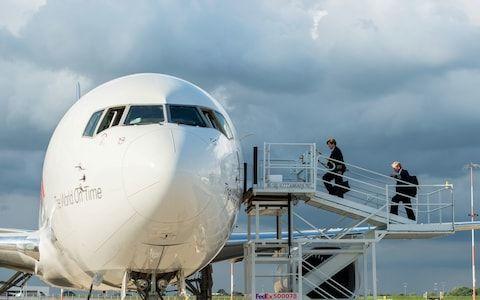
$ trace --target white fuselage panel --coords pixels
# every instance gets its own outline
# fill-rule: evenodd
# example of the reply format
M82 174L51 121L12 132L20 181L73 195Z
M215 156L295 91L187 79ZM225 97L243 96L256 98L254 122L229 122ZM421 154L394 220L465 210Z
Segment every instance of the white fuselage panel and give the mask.
M239 177L241 154L236 136L230 140L217 129L167 123L132 126L117 125L91 137L82 137L83 131L91 115L96 111L109 107L139 104L175 104L196 105L220 112L231 122L223 108L207 94L195 86L174 77L156 74L140 74L121 78L105 84L85 95L69 110L56 129L48 147L43 172L43 195L41 215L39 275L50 284L88 289L95 275L103 277L104 288L120 286L125 270L147 273L173 272L181 269L189 275L209 263L222 248L230 234L238 212L241 188Z

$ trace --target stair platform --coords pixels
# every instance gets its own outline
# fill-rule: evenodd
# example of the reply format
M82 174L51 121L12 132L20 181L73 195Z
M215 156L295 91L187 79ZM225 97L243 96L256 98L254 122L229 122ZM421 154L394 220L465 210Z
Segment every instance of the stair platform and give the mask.
M301 189L279 190L271 190L252 188L243 194L243 202L246 207L246 213L249 215L255 215L255 206L259 205L259 214L263 216L269 215L272 216L284 213L293 197L294 195L297 200L298 198L305 199L313 195L313 192L307 192Z
M454 225L451 223L438 223L418 224L390 224L387 231L383 231L386 233L385 239L425 239L446 236L454 233L455 231Z

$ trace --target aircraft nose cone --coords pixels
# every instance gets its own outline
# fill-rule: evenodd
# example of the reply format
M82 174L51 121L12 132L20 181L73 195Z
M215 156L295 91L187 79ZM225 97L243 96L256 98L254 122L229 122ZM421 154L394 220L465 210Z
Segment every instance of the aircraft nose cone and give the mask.
M176 223L185 222L197 216L207 204L211 196L208 187L210 168L212 161L212 155L206 151L207 143L194 134L178 129L164 129L149 133L132 142L126 152L123 163L123 177L125 190L128 200L137 213L150 220L163 223ZM202 161L201 167L199 170L199 161Z

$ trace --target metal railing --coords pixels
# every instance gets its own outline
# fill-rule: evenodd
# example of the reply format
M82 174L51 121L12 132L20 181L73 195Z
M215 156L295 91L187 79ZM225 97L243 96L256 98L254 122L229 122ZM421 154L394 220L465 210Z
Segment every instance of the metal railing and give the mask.
M299 253L294 253L289 251L289 246L284 244L250 241L244 245L245 282L245 299L259 299L255 296L260 292L266 292L260 286L261 279L272 279L279 285L274 288L277 290L267 290L267 292L275 293L290 292L296 296L296 299L300 299L302 294L302 284L298 284L302 279L302 258ZM272 265L278 267L277 271L269 273L262 269L257 268L260 265Z
M265 143L263 149L263 160L261 165L262 173L262 179L259 185L260 188L266 190L285 191L295 193L311 193L315 192L316 172L316 145L313 143Z
M386 185L386 204L387 202L386 212L391 211L392 207L397 206L399 211L401 206L405 206L405 215L409 206L411 205L411 210L414 212L416 224L429 224L433 223L440 224L451 224L452 231L454 227L454 208L453 185L448 182L442 185L420 185L416 186L420 192L414 197L403 194L396 191L397 185ZM407 203L396 203L388 200L397 195L401 196ZM408 206L408 201L412 204ZM391 216L388 212L386 216Z
M310 287L311 291L315 293L319 296L325 299L352 299L356 297L357 288L353 286L353 290L346 287L344 283L337 281L332 274L325 273L321 268L338 254L349 254L357 256L364 255L368 247L369 241L365 240L358 240L353 243L339 243L331 240L326 244L317 240L299 240L295 245L294 254L302 257L303 276L297 280L301 280L304 286ZM319 261L316 265L308 260L311 256L324 256L325 260ZM316 282L313 280L319 280L321 283ZM306 293L306 288L303 288L304 293ZM338 271L344 268L340 267Z
M259 165L261 176L257 188L264 191L312 194L318 192L328 192L326 186L330 186L337 190L341 189L345 192L344 197L351 201L374 208L374 213L369 218L381 215L387 218L387 224L395 221L390 216L391 207L404 206L405 203L395 203L391 202L392 197L397 195L410 202L418 223L454 223L453 187L450 183L440 184L421 184L417 185L374 171L346 162L342 162L317 153L315 143L263 143L263 157ZM396 192L396 185L416 189L418 195L412 196L400 191ZM328 162L346 165L345 173L339 173L329 168ZM325 180L324 174L330 174L334 179L330 181ZM405 216L405 209L399 209L399 216ZM362 224L368 220L364 220L354 226ZM349 186L344 186L347 181Z
M421 184L417 185L348 163L338 161L319 154L319 159L324 158L335 163L343 163L346 167L346 172L341 174L329 169L323 164L319 163L317 169L318 171L337 176L336 182L328 182L322 177L318 175L318 179L317 190L326 189L325 184L329 184L337 188L343 188L346 192L345 197L352 201L378 209L377 212L387 216L387 225L391 224L392 220L390 212L392 207L406 206L405 204L411 203L414 214L416 223L452 223L451 230L453 230L454 218L454 208L453 185L447 182L444 184ZM391 202L394 196L404 201L400 203ZM349 187L345 188L343 183L339 185L337 182L344 182L348 181ZM412 196L407 190L416 190L416 195ZM402 216L406 216L406 211L399 214Z
M285 244L258 242L252 241L244 245L245 279L245 295L247 299L254 299L259 290L263 290L262 281L273 279L275 285L271 288L267 288L265 292L274 293L288 292L298 295L297 299L301 299L303 295L312 292L326 299L335 299L342 298L351 299L356 297L357 287L353 287L353 290L345 286L345 282L340 282L331 275L322 271L324 263L338 254L347 253L357 256L364 255L370 241L356 241L355 245L357 249L351 249L351 243L334 243L329 246L322 242L302 239L298 239L298 242L294 242L290 252ZM316 263L309 261L309 258L318 255L325 255L327 260ZM257 268L258 265L270 265L277 266L276 271L272 272L268 272L263 268ZM336 273L344 268L339 267L339 270L333 271Z

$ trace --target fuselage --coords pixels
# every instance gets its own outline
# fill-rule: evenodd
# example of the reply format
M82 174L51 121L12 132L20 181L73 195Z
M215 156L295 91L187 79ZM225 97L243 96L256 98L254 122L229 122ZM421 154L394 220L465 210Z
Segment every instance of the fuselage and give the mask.
M53 285L77 288L88 288L94 277L100 278L104 288L120 287L125 271L160 274L181 270L187 275L198 270L210 262L222 248L231 233L239 207L241 191L240 174L241 151L233 124L221 105L200 88L178 78L157 74L138 74L120 78L101 85L78 100L60 121L51 139L44 162L42 186L42 202L40 216L40 259L37 272L43 280Z

